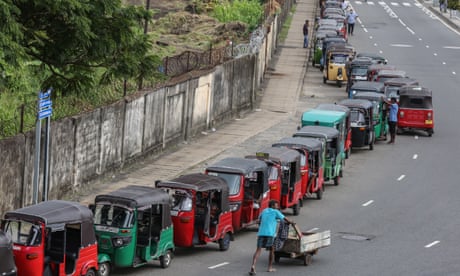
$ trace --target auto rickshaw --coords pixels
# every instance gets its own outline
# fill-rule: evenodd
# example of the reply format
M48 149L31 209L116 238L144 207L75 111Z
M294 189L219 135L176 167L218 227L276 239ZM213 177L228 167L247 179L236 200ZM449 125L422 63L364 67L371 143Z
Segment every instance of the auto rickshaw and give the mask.
M306 190L306 187L302 187L300 160L300 154L298 151L286 148L269 147L262 150L255 155L245 156L249 159L258 159L267 163L270 169L270 199L278 200L281 211L292 207L293 215L299 215L303 196L302 190Z
M382 64L384 65L388 63L388 60L384 57L374 53L359 53L355 56L358 58L363 58L361 57L370 58L373 62L373 64Z
M354 98L354 94L362 92L374 92L379 93L383 96L385 91L385 87L384 83L377 82L371 81L360 81L355 83L351 86L351 87L348 92L348 98Z
M362 57L360 58L356 58L347 64L347 74L348 78L346 88L346 92L348 92L352 85L357 82L362 81L366 81L367 79L367 71L369 66L372 65L372 61L370 58Z
M378 71L374 81L381 82L385 83L387 81L394 78L406 78L407 76L405 71L399 70L381 70L379 71Z
M316 35L313 41L313 48L312 46L310 50L314 52L310 55L312 58L312 65L313 67L320 66L322 57L323 41L327 37L337 37L337 31L333 30L324 30L320 31L317 31ZM345 43L344 39L340 37L339 39L343 40L344 44ZM330 19L334 22L336 20Z
M378 64L374 64L368 67L368 71L367 73L368 77L367 80L370 81L375 81L378 73L381 70L396 70L396 67L392 65L384 64L380 63Z
M326 52L325 66L323 72L323 83L326 83L328 81L335 81L338 87L341 87L343 82L346 82L348 78L345 66L346 62L353 58L354 54L354 49L349 47L343 46L334 46L328 48Z
M338 130L332 127L320 126L304 126L296 132L293 136L296 137L307 137L319 139L325 145L326 149L326 154L324 170L324 181L334 180L334 185L339 185L340 179L343 175L342 169L343 169L344 156L343 149L340 145L339 138L340 135Z
M351 154L352 143L351 134L350 112L350 110L348 107L341 105L329 103L321 103L316 106L315 109L322 110L338 111L346 113L345 114L345 121L344 146L345 158L348 159Z
M373 114L373 104L369 100L359 99L346 99L339 102L339 104L346 106L350 108L351 116L352 140L352 144L353 148L360 147L369 146L369 150L373 150L375 139L374 125Z
M235 157L229 157L218 161L206 168L205 173L209 175L217 176L225 180L229 188L229 203L232 214L233 227L235 231L257 224L258 218L260 214L268 205L270 199L269 180L269 168L264 161Z
M303 197L310 197L312 193L315 193L318 200L322 199L322 197L324 190L324 169L325 149L325 145L323 146L322 142L315 138L293 137L288 137L280 140L272 145L274 147L284 147L296 150L301 154L301 165L302 187L306 187L303 193Z
M419 86L406 86L399 89L400 98L399 105L397 129L397 133L403 133L404 131L417 129L417 130L425 130L430 138L434 132L434 114L432 102L432 92L427 88Z
M220 251L227 251L230 245L230 242L233 238L232 214L229 207L229 189L225 180L219 177L200 173L195 173L181 176L169 181L156 181L156 187L164 189L169 193L172 199L172 203L171 214L174 227L174 242L175 246L184 247L191 247L199 245L204 245L211 242L218 243Z
M353 99L362 99L371 101L373 104L373 112L374 128L375 136L376 140L386 140L389 129L388 128L387 115L386 104L382 98L382 94L375 92L359 92L354 95Z
M384 91L386 99L389 100L392 98L396 98L399 103L399 91L401 87L409 85L416 86L420 85L419 84L418 80L410 78L393 78L384 82L385 87L385 91Z
M17 274L16 266L14 260L13 252L12 243L11 239L2 231L0 229L0 260L1 258L0 267L0 275L5 276L16 276Z
M173 234L173 227L171 219L170 202L170 196L162 190L144 186L130 185L109 193L96 196L94 204L90 206L94 213L94 225L98 242L99 276L108 276L114 267L138 267L146 264L152 260L159 260L162 268L166 268L170 265L174 251Z
M89 208L78 203L59 200L51 200L15 210L6 212L2 226L3 231L11 237L18 276L78 275L95 276L98 270L98 248L93 223L93 214Z
M346 116L346 112L342 111L338 111L313 109L308 111L307 111L302 114L301 126L320 126L333 127L339 131L338 141L339 151L343 160L346 158L345 147L347 136Z
M346 40L343 36L339 35L326 35L326 36L322 41L322 45L320 61L319 60L320 66L320 70L323 71L324 69L325 62L326 58L326 54L328 47L331 47L331 45L348 45Z

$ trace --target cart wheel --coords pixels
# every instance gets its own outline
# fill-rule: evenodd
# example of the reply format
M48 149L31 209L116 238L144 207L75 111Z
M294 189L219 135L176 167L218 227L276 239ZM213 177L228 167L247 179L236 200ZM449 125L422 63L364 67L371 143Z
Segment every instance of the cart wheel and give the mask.
M307 266L311 264L312 257L313 256L309 254L305 254L304 259L304 266Z
M316 196L317 200L321 200L323 195L323 190L324 184L321 188L316 191Z
M218 244L219 242L219 247L220 251L225 251L229 249L230 243L230 236L227 232L224 237L221 239L219 239Z
M98 275L101 276L108 276L110 274L111 266L110 268L110 263L108 262L102 262L104 263L100 263L99 266Z
M338 174L334 179L334 185L338 186L340 183L340 178Z
M277 253L274 254L274 259L275 263L279 263L280 261L281 256Z
M160 259L160 264L162 268L167 268L171 264L172 258L173 257L172 254L171 250L167 250L165 253L165 255L160 256L159 261Z
M300 211L300 205L298 201L292 208L293 210L293 215L295 216L299 215Z

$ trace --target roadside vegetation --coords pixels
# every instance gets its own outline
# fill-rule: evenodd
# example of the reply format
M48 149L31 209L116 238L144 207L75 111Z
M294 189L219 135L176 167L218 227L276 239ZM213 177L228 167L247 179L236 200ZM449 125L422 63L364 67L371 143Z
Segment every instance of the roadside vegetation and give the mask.
M144 0L96 0L84 2L77 0L38 0L32 1L12 2L8 1L1 4L0 18L3 23L0 28L0 138L11 136L32 129L35 124L37 93L52 87L53 120L81 113L118 100L124 96L134 93L140 88L151 87L167 79L159 70L165 57L175 55L187 50L203 50L213 46L224 45L229 38L235 41L244 41L252 30L258 26L263 18L265 0L199 0L171 0L151 1L152 8L146 9Z

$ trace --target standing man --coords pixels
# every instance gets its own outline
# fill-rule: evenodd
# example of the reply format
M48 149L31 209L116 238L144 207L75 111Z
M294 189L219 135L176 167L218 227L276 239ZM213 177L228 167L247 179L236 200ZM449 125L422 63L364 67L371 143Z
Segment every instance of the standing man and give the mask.
M391 98L391 102L386 100L382 97L385 102L389 105L389 113L388 122L390 134L391 138L388 144L394 144L395 140L397 122L398 118L397 117L399 107L396 101L396 98L394 97Z
M307 48L308 46L308 28L309 22L310 21L306 20L304 26L303 24L303 29L304 43L303 48Z
M351 9L350 8L350 12L347 17L348 29L348 33L349 35L353 35L354 27L356 20L356 19L358 16L358 14L353 11L355 10Z
M275 200L271 200L269 203L269 207L262 211L259 217L259 228L257 236L257 248L253 256L252 266L250 270L249 275L256 275L256 262L261 253L262 248L269 250L269 259L268 272L272 272L277 271L272 267L274 256L274 240L277 232L278 220L284 220L288 223L292 223L279 211L279 203Z

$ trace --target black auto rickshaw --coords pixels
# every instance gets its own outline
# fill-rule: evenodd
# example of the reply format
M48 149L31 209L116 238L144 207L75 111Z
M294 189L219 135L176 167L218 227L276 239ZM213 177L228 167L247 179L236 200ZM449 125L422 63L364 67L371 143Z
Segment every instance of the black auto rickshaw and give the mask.
M355 93L366 92L372 92L379 93L383 96L385 91L385 87L384 83L377 82L373 81L360 81L355 83L350 87L350 88L348 92L348 98L354 98Z
M95 276L98 270L98 251L93 222L93 214L89 208L76 202L57 200L50 200L26 207L11 211L5 213L2 228L5 233L11 237L13 244L13 248L18 276L82 276Z
M357 58L361 58L364 57L369 58L372 60L373 64L384 64L384 65L388 63L388 60L384 57L380 55L373 53L363 53L361 52L356 55Z
M352 134L352 147L354 148L368 146L370 150L373 150L375 139L374 125L373 116L373 104L369 100L357 99L346 99L339 102L339 104L346 106L350 108L351 116L350 115Z
M170 211L170 198L169 194L160 189L144 186L130 185L109 193L96 196L95 203L91 207L94 213L94 225L98 239L99 276L108 276L112 268L121 267L138 267L146 264L152 260L159 260L162 268L166 268L170 265L174 251L173 234L173 228Z
M368 100L373 103L374 107L373 108L374 131L376 140L387 140L388 128L387 116L386 103L382 97L382 93L372 92L359 92L353 95L353 99L361 99ZM376 83L378 82L373 82Z
M346 67L347 73L348 78L346 88L346 92L348 92L351 86L355 83L361 81L366 81L367 79L367 71L369 66L373 64L371 59L366 57L362 57L360 58L356 58L354 59L350 62L348 62Z
M0 275L3 276L17 276L16 267L14 260L12 245L12 241L11 240L4 232L0 230Z
M399 103L399 91L403 86L414 85L419 85L419 84L418 80L411 78L393 78L384 82L385 90L385 96L388 101L392 98L396 98Z

